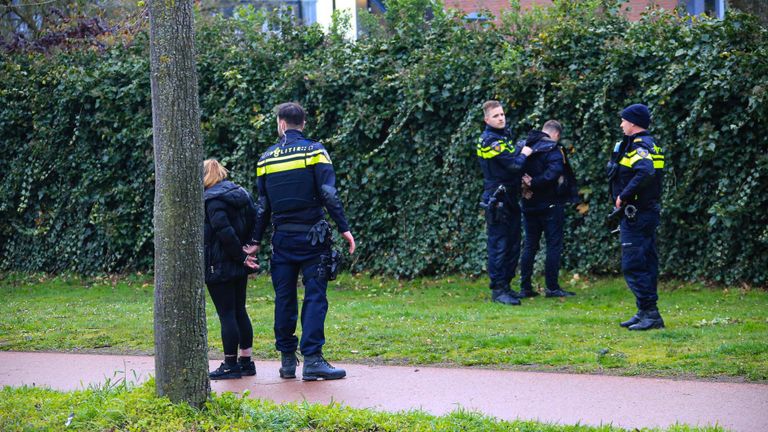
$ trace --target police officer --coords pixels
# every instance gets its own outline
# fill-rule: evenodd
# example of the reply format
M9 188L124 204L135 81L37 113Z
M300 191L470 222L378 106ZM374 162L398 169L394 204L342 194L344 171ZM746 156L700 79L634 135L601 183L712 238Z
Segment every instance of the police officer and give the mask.
M520 252L520 213L519 200L521 180L521 169L527 157L533 151L527 145L516 151L512 135L507 127L503 108L498 101L488 100L483 105L485 128L477 144L476 153L484 179L481 205L485 210L487 229L488 268L492 301L508 305L520 305L518 294L510 289L510 283L515 274Z
M275 292L275 317L274 328L277 350L281 352L281 366L279 373L282 378L294 378L298 362L295 351L298 345L304 358L302 379L309 381L345 378L346 372L330 365L323 357L322 348L325 342L324 326L328 305L326 294L328 279L335 256L331 249L331 229L325 218L323 207L327 210L342 236L348 242L350 254L354 253L355 243L335 187L335 175L329 155L323 145L305 137L303 131L306 115L304 110L298 103L285 103L277 106L277 127L280 140L262 155L257 165L257 184L258 188L257 217L251 244L244 249L249 254L257 253L265 230L271 219L274 230L272 241L271 276ZM299 274L303 277L305 292L301 313L302 334L300 344L295 334L298 316L297 285Z
M665 327L657 306L658 256L656 246L656 229L660 222L661 191L663 178L664 160L663 152L648 131L651 119L648 107L639 103L626 107L621 113L621 125L624 135L624 140L616 144L608 168L612 197L616 209L625 208L620 224L620 238L622 249L622 270L627 284L635 296L638 311L634 316L619 325L630 330L646 330Z
M563 246L563 230L565 215L565 203L575 200L569 193L576 188L572 172L567 170L566 157L558 143L563 129L561 124L555 120L548 120L541 129L529 132L524 144L532 148L532 153L527 159L524 165L522 206L525 237L520 265L521 279L521 287L520 296L525 297L534 297L540 295L532 288L532 276L535 256L539 248L540 238L544 235L546 243L545 275L546 297L568 297L576 294L562 289L558 282L558 277Z

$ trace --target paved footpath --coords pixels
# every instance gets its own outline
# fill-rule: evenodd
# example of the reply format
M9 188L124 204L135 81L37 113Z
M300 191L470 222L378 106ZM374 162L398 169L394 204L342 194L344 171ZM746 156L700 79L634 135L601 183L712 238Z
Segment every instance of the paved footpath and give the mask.
M257 376L234 380L212 382L212 390L217 392L250 390L250 397L270 399L277 402L306 401L326 404L332 401L353 407L392 411L420 409L439 416L460 408L476 411L505 420L524 419L569 425L578 424L592 425L611 424L624 428L667 427L676 423L698 426L717 425L733 431L768 432L768 385L686 381L661 379L456 368L377 366L337 364L347 370L347 379L333 381L306 382L280 379L278 375L279 361L260 361L256 363ZM125 379L131 382L143 382L154 373L153 357L48 353L0 352L0 386L32 385L60 390L74 390L116 379ZM211 361L211 368L217 367L219 362Z

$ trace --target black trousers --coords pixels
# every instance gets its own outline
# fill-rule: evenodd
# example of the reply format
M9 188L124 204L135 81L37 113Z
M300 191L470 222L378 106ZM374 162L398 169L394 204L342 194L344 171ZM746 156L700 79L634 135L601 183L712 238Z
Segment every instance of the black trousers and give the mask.
M253 338L252 324L245 307L247 276L243 277L217 284L207 284L208 291L214 303L221 325L221 335L225 357L237 355L238 346L242 349L252 348Z
M488 260L487 265L491 289L509 289L511 281L515 275L520 255L521 227L521 212L519 206L515 203L508 203L505 207L496 209L496 218L491 217L490 211L486 211L487 235L487 246Z
M563 247L564 205L553 205L552 207L531 211L524 212L523 224L525 235L524 244L520 263L521 283L521 290L532 290L532 279L535 256L539 249L540 240L543 233L546 243L545 280L546 290L556 290L561 289L558 282L561 258Z
M321 244L312 246L305 232L300 233L276 231L272 239L273 252L271 264L271 275L275 293L275 315L274 330L277 350L283 352L294 352L299 347L302 355L306 356L321 353L325 343L324 324L328 311L327 288L327 280L318 276L319 258L322 254L330 254L329 246ZM298 310L297 287L299 274L303 275L304 297L300 314L302 333L300 342L295 334L299 315Z
M653 310L657 309L658 294L657 285L659 270L659 262L656 244L656 229L660 222L660 213L658 209L638 211L634 220L630 221L626 218L622 218L620 235L622 250L622 270L627 284L635 297L638 310Z

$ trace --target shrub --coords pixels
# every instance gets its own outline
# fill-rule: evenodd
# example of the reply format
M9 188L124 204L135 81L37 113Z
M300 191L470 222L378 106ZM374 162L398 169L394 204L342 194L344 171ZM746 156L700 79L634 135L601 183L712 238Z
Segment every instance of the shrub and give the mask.
M524 13L514 8L498 23L469 24L433 5L434 19L424 20L425 0L393 2L382 25L354 44L342 38L342 20L326 35L316 26L305 27L243 8L233 18L204 20L197 31L203 133L207 155L223 159L236 181L253 188L258 155L275 140L274 105L287 100L299 100L310 112L307 134L327 145L333 159L345 208L361 247L351 263L353 269L404 276L453 273L476 275L485 269L484 222L478 204L482 180L472 148L482 126L481 103L491 97L502 101L517 135L554 117L565 124L564 140L579 179L584 206L568 214L564 265L571 269L604 273L618 270L617 242L602 224L611 206L603 170L614 142L621 138L618 111L629 103L644 102L653 109L652 131L666 151L667 173L659 243L662 273L683 278L766 285L768 274L768 146L766 140L768 70L766 29L752 16L734 13L722 21L681 18L666 12L652 12L638 22L628 22L604 1L556 2L550 9ZM151 268L153 179L150 96L147 37L140 33L130 46L114 45L102 50L81 49L47 53L13 52L1 56L0 67L5 78L0 83L0 166L4 179L0 188L0 266L5 269L94 272L116 272Z

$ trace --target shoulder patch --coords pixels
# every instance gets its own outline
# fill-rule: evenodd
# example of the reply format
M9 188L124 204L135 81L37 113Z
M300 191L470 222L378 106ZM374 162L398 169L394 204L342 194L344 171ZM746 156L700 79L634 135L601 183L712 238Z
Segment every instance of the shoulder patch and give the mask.
M637 154L643 158L644 158L648 157L649 153L648 150L642 147L638 147L640 148L637 148Z
M498 152L501 151L501 147L497 142L493 144L492 148L493 150Z

